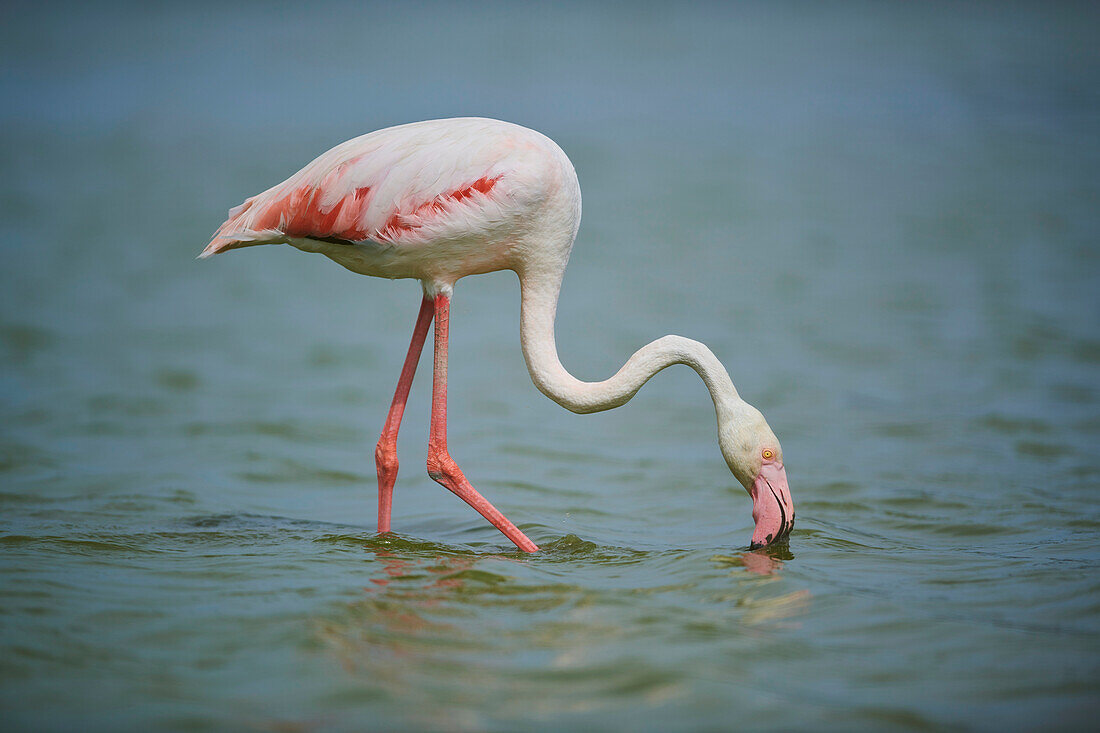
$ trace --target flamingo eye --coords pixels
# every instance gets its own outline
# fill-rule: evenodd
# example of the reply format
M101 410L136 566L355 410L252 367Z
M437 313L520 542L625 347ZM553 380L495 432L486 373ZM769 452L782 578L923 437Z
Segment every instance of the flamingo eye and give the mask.
M771 460L774 456L774 452L769 449L764 449L762 452L762 456L764 460Z

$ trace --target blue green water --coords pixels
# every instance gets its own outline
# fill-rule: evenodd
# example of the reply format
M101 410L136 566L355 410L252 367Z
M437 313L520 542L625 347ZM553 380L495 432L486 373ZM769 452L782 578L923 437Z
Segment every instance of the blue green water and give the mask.
M0 726L6 730L1014 729L1087 727L1100 712L1100 141L1100 12L1088 5L606 6L354 4L251 6L6 6L0 30ZM562 294L557 336L563 362L582 379L605 378L639 345L670 332L706 341L782 440L799 522L788 544L749 554L751 502L721 461L707 392L688 368L666 370L620 410L578 417L557 407L531 387L518 345L518 285L509 273L460 281L452 309L450 450L475 485L544 549L528 557L424 473L431 374L421 365L401 435L393 537L376 537L373 453L417 311L418 285L363 278L283 246L194 261L228 207L282 179L335 142L394 123L457 115L493 116L532 126L556 139L575 162L585 197L584 219Z

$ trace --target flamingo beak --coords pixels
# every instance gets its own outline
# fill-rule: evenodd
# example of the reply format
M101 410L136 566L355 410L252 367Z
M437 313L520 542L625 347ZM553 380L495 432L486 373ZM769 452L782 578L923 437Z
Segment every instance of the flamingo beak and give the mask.
M777 464L764 464L756 478L750 491L753 501L753 516L755 523L755 529L750 546L753 550L785 537L793 528L795 514L784 467Z

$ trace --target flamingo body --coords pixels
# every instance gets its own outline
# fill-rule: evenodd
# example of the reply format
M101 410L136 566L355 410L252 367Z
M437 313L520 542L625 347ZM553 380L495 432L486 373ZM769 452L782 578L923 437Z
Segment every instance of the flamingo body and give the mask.
M521 267L530 260L565 263L580 219L580 190L572 164L556 144L533 130L500 121L472 118L419 122L373 132L338 145L283 182L233 208L202 256L250 245L288 243L301 250L321 253L358 274L395 278L417 278L436 290L447 288L463 276ZM546 238L546 228L569 231L569 238Z
M790 533L795 518L779 444L760 412L740 398L724 367L703 343L668 335L641 348L607 381L588 383L575 378L562 366L555 350L554 321L560 284L580 223L581 191L571 161L553 141L537 132L509 123L478 117L413 123L369 133L336 146L281 183L233 208L200 258L246 246L286 243L304 251L320 253L360 275L420 279L425 292L410 346L376 453L379 482L379 531L389 531L392 494L398 467L395 442L416 366L432 320L435 324L432 418L427 462L429 475L479 511L521 549L532 552L539 548L474 489L446 450L446 387L449 308L455 282L464 276L506 269L516 271L521 283L521 343L533 382L543 393L570 410L581 413L610 409L627 402L652 375L671 364L684 363L699 373L712 396L718 422L719 446L728 466L753 498L754 546L770 543Z

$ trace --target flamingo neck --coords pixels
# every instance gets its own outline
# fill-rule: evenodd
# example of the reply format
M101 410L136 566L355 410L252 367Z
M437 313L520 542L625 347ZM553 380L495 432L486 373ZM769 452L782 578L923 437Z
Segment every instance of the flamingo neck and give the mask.
M597 382L587 382L577 379L564 368L557 354L554 325L562 272L521 272L521 340L524 356L533 382L543 394L574 413L591 413L615 408L629 401L653 375L673 364L687 364L699 374L711 395L717 415L720 439L729 432L723 429L752 408L740 398L725 368L705 344L680 336L668 335L647 344L634 353L613 377ZM721 445L725 455L727 446Z

